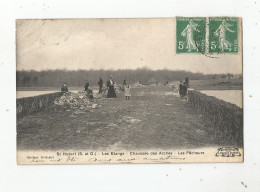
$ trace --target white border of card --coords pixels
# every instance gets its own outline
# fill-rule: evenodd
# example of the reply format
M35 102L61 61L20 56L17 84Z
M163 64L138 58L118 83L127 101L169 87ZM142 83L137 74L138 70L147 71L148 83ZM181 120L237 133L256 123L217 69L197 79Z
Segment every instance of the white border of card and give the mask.
M49 1L27 2L11 1L1 2L0 20L3 26L0 31L0 50L1 54L0 61L0 77L2 84L0 99L1 118L0 125L2 132L0 136L0 150L1 154L0 165L1 172L0 191L46 191L69 191L73 190L80 191L119 191L123 189L127 191L140 190L159 191L170 191L174 189L180 191L246 191L259 191L259 164L260 154L256 152L259 145L259 95L259 89L257 85L259 78L257 71L259 71L259 55L257 51L260 42L256 37L259 33L259 6L258 2L240 0L235 2L231 0L215 1L208 2L203 0L191 1L152 1L124 1L124 4L117 1L82 1L75 3L75 1ZM116 165L74 166L76 165L64 166L57 165L49 166L16 166L16 107L15 102L16 98L15 77L16 64L15 57L15 19L56 18L152 18L181 16L237 16L243 18L243 63L244 91L243 95L244 107L244 163L225 163L217 164L213 163L183 164Z

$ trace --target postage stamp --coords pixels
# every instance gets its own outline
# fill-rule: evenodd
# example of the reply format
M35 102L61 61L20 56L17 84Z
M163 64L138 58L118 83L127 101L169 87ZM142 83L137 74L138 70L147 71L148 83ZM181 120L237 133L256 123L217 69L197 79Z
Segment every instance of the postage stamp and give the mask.
M202 17L177 17L176 20L176 53L205 53L205 49L206 39L205 41L206 35L206 18Z
M239 46L238 37L238 18L232 17L212 17L210 18L209 19L209 53L229 53L234 54L238 53L238 44Z

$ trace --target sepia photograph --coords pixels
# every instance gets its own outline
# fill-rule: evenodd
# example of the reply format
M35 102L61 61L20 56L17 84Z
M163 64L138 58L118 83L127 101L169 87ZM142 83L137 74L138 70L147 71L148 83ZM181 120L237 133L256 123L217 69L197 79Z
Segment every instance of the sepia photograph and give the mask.
M242 47L242 20L238 17L175 17L169 18L94 19L16 19L16 109L17 123L16 127L17 155L17 164L96 164L119 163L189 163L212 162L243 162L243 80Z

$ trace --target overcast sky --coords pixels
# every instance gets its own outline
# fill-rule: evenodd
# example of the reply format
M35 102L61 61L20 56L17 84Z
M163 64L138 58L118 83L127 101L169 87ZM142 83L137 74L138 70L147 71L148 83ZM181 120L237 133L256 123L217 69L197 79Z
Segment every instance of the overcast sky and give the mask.
M199 54L193 54L175 55L175 18L169 18L167 19L84 19L62 20L17 20L17 36L16 40L17 46L17 70L32 70L65 69L70 70L87 69L134 69L142 67L148 67L155 70L160 69L175 69L206 73L242 73L241 54L237 55L218 55L217 58L212 58Z

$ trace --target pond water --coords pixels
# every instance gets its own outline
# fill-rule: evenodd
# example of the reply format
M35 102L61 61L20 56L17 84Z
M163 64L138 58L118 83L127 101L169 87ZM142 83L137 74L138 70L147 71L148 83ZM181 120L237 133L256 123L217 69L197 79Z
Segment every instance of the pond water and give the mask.
M216 97L217 98L236 105L242 108L242 97L243 93L242 90L203 90L199 92L201 92L207 95Z
M46 94L57 92L58 91L17 91L16 94L16 98L32 97L35 96Z
M201 92L207 95L216 97L217 98L234 104L242 108L242 90L203 90L199 92ZM51 91L17 91L16 98L32 97L35 96L52 93L60 91L58 90L53 90ZM177 93L173 92L153 92L162 95L178 95ZM72 92L78 92L78 90L72 90ZM140 94L143 93L141 90ZM139 94L138 96L140 96Z
M53 90L51 91L16 91L16 98L32 97L40 95L48 94L58 92L61 90ZM71 92L79 92L75 90L76 91L72 90Z

